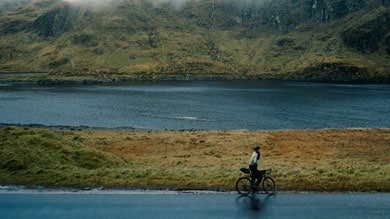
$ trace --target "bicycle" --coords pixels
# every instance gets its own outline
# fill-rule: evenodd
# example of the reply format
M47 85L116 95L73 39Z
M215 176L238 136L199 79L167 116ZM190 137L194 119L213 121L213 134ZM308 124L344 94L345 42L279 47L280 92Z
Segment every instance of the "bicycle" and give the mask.
M252 176L252 175L249 169L244 167L240 167L240 171L246 174L251 174L250 176L246 176L238 178L236 182L236 189L239 194L244 195L249 195L250 193L254 193L258 191L259 190L255 188L255 182L256 178ZM276 188L274 179L270 176L272 169L266 169L264 170L260 170L260 175L261 176L256 179L261 180L259 184L259 186L261 182L262 188L266 194L270 194L271 195L275 194L275 190Z

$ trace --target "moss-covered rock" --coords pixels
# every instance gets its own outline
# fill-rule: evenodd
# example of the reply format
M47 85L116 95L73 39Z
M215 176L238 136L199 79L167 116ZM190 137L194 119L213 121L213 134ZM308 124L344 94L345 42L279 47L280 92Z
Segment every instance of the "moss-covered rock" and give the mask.
M390 30L390 12L387 11L372 19L367 21L363 24L359 26L353 27L346 30L342 33L343 40L346 45L364 53L372 53L378 50L379 48L378 44Z

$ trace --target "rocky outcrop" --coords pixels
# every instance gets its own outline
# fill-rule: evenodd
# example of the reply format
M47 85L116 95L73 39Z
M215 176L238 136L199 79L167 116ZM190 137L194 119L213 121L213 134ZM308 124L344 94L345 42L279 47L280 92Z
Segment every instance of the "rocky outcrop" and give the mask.
M35 19L35 20L31 25L31 29L35 32L40 36L47 38L47 37L51 37L58 36L67 31L71 28L75 19L71 6L67 5L64 5L53 9L47 12Z
M25 29L31 24L24 20L11 20L11 21L0 24L0 34L5 35L11 34L15 34L22 31L27 30Z
M364 53L372 53L378 50L379 48L378 44L390 30L390 12L388 11L381 14L377 17L373 19L366 22L362 25L345 30L342 34L342 37L344 44L357 50Z
M388 34L385 38L384 43L386 47L386 51L388 55L389 54L390 56L390 34Z
M70 62L70 59L68 58L62 58L49 62L49 67L52 68L56 68L66 64Z
M343 63L322 63L312 67L305 68L302 75L301 75L303 80L312 81L340 82L367 82L371 80L368 73L366 69L361 68Z
M99 41L95 35L89 34L79 34L72 37L72 42L73 44L77 44L82 45L88 47L92 47L98 45Z

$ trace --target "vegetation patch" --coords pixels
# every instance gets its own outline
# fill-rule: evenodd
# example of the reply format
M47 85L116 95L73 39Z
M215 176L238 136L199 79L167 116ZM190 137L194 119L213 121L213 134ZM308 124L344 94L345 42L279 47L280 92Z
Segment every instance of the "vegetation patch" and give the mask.
M370 81L369 75L366 69L357 67L352 65L348 65L344 63L322 63L312 67L305 68L303 72L302 77L309 81L319 81L340 82L365 82Z
M342 33L342 37L345 44L361 52L366 53L372 53L378 50L379 48L378 44L389 31L390 29L389 19L390 19L390 11L385 11L370 19L364 21L364 23L359 26L355 26L350 28L351 29L346 30Z
M69 58L62 58L49 62L49 67L52 68L56 68L63 65L67 64L70 60Z
M390 192L389 162L390 129L333 129L311 130L282 130L266 131L230 130L194 131L188 130L174 131L81 129L77 130L6 126L0 128L0 184L11 184L83 187L100 186L115 187L167 188L176 189L234 189L235 180L242 175L239 170L239 166L246 166L254 144L260 144L262 148L262 155L258 168L272 168L275 181L279 190L344 191L373 191Z
M76 35L72 37L72 43L75 44L80 44L89 47L97 46L98 44L98 40L96 36L91 34L79 34L81 35Z

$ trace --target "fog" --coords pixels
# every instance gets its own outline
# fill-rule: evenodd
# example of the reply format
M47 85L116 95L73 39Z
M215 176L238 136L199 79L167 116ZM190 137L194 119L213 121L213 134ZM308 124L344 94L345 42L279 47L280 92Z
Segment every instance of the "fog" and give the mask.
M122 2L127 0L64 0L64 1L77 5L89 6L87 5L94 6L108 6L113 4ZM149 1L155 4L164 3L169 3L173 5L173 6L177 8L180 8L187 2L192 0L143 0L145 1Z
M95 7L98 6L108 6L113 4L122 2L127 0L62 0L73 4L87 6ZM148 1L156 5L159 4L164 3L168 3L170 4L174 7L178 9L182 8L187 2L193 1L197 2L201 2L203 0L137 0L140 1ZM266 1L264 0L215 0L215 2L219 2L224 1L242 3L260 3Z
M0 0L0 7L8 5L14 5L25 4L30 3L38 0Z
M125 0L63 0L65 1L75 5L89 6L93 7L100 6L107 6L124 1Z
M74 5L80 6L95 7L93 8L100 7L104 7L123 2L128 0L61 0L70 3ZM165 3L169 3L176 8L182 8L186 3L190 1L195 1L200 2L203 0L137 0L140 1L149 1L155 4ZM15 5L19 5L37 2L42 1L40 0L0 0L0 7L12 5L15 6ZM256 2L258 3L263 1L265 0L240 0L236 2L239 3L252 2ZM226 1L233 2L236 0L215 0L216 2L221 1Z
M152 0L153 2L160 3L168 3L172 4L175 8L180 8L187 2L192 0Z

